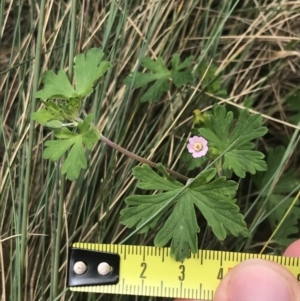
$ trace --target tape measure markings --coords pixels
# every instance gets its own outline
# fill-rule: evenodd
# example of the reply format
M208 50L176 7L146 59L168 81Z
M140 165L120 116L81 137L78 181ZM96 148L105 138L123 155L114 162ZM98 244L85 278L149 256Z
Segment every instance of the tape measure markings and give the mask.
M252 258L259 258L274 261L281 264L289 269L296 277L300 282L300 259L296 258L266 255L207 250L199 250L196 254L192 254L191 258L187 259L183 262L177 262L170 257L170 249L142 246L98 244L82 243L75 243L72 247L110 253L117 253L120 257L120 266L119 283L112 285L102 285L71 287L70 289L74 291L97 292L106 293L166 297L191 298L208 300L212 299L216 288L227 272L237 264L245 260ZM94 264L99 266L99 262Z

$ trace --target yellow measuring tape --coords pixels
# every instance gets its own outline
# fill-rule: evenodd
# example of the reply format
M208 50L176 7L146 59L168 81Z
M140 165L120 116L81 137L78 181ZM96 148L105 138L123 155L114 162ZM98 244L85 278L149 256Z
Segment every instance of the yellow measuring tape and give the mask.
M200 250L190 258L182 262L177 262L170 257L170 248L162 248L142 246L99 244L83 243L74 243L70 249L68 273L68 285L72 291L104 293L148 296L211 300L219 283L229 270L242 261L253 258L258 258L276 262L287 268L300 282L300 258L285 257L272 255L263 255L244 253L239 253L220 251ZM99 275L96 271L98 265L102 262L108 262L110 269L107 275ZM79 275L74 272L74 267L75 263L80 261L86 265L86 271ZM109 276L113 278L114 284L107 284ZM111 254L116 256L113 260L109 257ZM97 285L97 281L105 284Z

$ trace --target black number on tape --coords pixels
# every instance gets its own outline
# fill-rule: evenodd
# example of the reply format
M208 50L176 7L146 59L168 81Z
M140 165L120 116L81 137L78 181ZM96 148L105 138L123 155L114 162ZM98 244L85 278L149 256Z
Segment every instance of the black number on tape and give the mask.
M181 271L181 275L177 278L181 281L184 281L185 277L185 266L184 265L180 265L179 268Z
M223 278L223 268L220 268L217 276L217 279L222 280Z
M147 277L144 275L146 270L147 266L146 262L142 262L141 265L142 269L143 267L141 274L140 273L140 278L146 279L145 278Z

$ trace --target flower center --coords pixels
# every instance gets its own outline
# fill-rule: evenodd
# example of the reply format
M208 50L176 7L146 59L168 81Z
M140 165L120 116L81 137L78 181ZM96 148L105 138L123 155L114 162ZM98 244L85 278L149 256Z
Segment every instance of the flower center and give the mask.
M198 142L194 143L193 148L196 152L197 152L201 151L203 147L202 144L203 143Z

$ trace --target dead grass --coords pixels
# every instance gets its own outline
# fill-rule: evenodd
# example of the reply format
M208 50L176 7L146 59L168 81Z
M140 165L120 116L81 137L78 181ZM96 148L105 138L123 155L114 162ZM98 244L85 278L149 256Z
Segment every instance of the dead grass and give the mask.
M184 147L184 142L191 128L194 109L208 110L215 102L226 103L243 109L246 98L252 98L253 104L251 112L262 114L270 132L261 144L261 150L266 153L271 146L285 145L299 125L292 123L287 96L299 90L300 74L300 1L286 1L280 5L275 1L241 1L238 7L229 15L234 2L212 1L210 8L205 1L126 1L97 1L78 2L76 48L79 53L93 47L101 47L113 64L111 71L97 88L96 97L86 100L86 110L95 109L98 121L97 126L107 137L142 156L157 162L163 161L167 166L185 174L184 166L179 159ZM0 267L2 278L2 300L13 300L15 296L13 275L18 274L18 241L15 236L20 233L20 227L29 127L29 115L32 98L33 66L35 55L36 32L40 13L38 3L33 7L29 1L4 1L0 32L0 179ZM134 191L135 185L129 169L136 163L107 149L104 145L98 145L90 156L90 167L77 183L68 183L65 197L62 242L60 276L62 280L58 291L64 290L67 247L70 242L78 239L83 241L116 243L129 232L118 224L118 214L123 205L123 199ZM48 300L51 283L51 238L56 227L55 214L59 188L58 173L54 165L42 160L41 156L44 142L49 136L48 132L36 126L30 186L30 195L28 229L29 236L26 255L26 279L22 288L25 300ZM164 95L156 104L142 105L137 101L142 93L129 91L121 82L139 63L140 58L147 56L154 58L161 56L167 60L175 53L179 53L184 57L193 54L197 64L218 66L215 76L221 75L223 88L228 91L228 99L202 92L201 79L183 93L173 92ZM68 25L72 3L51 0L46 2L41 71L49 69L56 71L68 65ZM293 153L286 167L294 166L299 172L299 149ZM68 293L60 300L79 300L81 296ZM89 296L88 300L100 300L101 296ZM135 237L131 242L136 244L144 238Z

